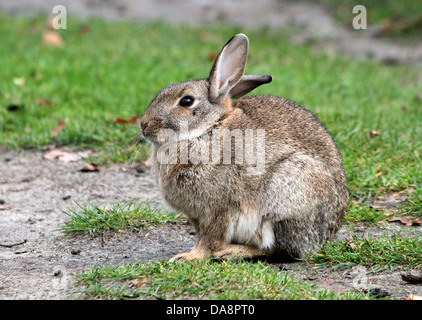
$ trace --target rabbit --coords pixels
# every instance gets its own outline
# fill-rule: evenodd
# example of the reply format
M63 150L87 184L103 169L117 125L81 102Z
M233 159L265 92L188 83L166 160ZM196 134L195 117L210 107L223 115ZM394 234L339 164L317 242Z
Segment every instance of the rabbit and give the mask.
M245 34L237 34L228 41L215 60L208 78L172 84L164 89L152 100L140 122L140 128L142 136L151 142L152 169L163 197L170 207L185 214L196 231L196 240L192 251L178 254L170 260L180 262L194 260L238 258L251 259L259 257L279 257L287 255L296 259L303 259L322 242L331 240L341 225L349 203L349 193L346 176L338 147L329 132L313 113L293 101L276 96L265 95L242 97L257 87L271 82L274 77L267 75L244 75L250 42ZM245 153L261 154L262 168L253 173L253 164L236 162L235 146L221 143L211 152L214 156L211 161L198 161L198 157L186 158L186 149L206 156L209 152L211 135L217 132L221 135L212 141L219 142L225 137L232 141L234 131L243 133L247 130L257 134L255 141L261 140L261 145L244 148ZM222 155L228 151L232 152L228 160L222 162ZM258 138L258 129L262 134Z

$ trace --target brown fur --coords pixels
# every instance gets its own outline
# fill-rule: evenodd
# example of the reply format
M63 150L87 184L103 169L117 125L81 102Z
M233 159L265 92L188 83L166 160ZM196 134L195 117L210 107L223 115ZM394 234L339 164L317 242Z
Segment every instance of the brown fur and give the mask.
M152 102L145 114L141 124L144 136L153 142L152 149L153 168L156 174L158 184L166 201L174 208L185 213L197 231L195 247L190 252L177 255L174 260L204 259L208 257L250 257L286 253L301 258L316 245L333 237L341 223L348 206L348 188L340 154L333 139L318 119L309 111L294 102L275 96L253 96L237 100L231 103L230 92L244 93L263 83L269 82L268 76L242 76L246 63L247 37L239 34L226 44L213 67L209 79L190 81L173 85L163 90ZM265 129L265 169L262 174L249 175L247 164L234 164L234 144L231 145L232 164L182 163L166 164L160 163L158 155L165 142L157 138L161 129L179 130L185 121L189 129L189 137L174 142L177 146L172 156L180 160L178 153L185 148L196 151L215 129L227 129L227 135L234 130ZM178 101L186 94L193 96L198 103L192 109L175 106L173 101ZM221 66L228 66L237 74L233 77L220 70ZM223 146L220 155L222 161Z

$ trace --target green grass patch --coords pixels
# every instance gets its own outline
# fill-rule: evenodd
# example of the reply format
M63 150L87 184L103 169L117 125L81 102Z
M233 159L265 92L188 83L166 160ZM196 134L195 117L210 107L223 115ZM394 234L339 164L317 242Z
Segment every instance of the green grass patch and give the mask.
M409 268L418 269L422 268L422 235L415 231L414 236L404 236L400 233L396 233L390 236L386 235L375 238L368 238L353 236L350 240L331 242L325 242L318 251L308 257L306 263L315 263L321 266L330 266L337 268L346 266L351 267L358 265L369 267L375 270L380 270L400 268L404 269Z
M204 262L172 263L165 261L149 263L138 263L127 265L94 267L88 272L78 276L79 283L86 288L85 292L89 298L102 299L218 299L224 300L229 299L239 300L254 299L287 299L291 300L340 299L368 299L367 295L361 292L335 293L298 280L290 273L273 268L263 262L251 263L242 261L238 262L229 260L218 262Z
M401 204L398 211L399 211L401 215L405 215L410 216L416 218L422 218L422 188L417 188L412 192L410 193L408 201L401 203Z
M142 203L138 204L132 203L125 203L127 204L117 203L113 204L109 209L99 207L89 203L83 205L77 204L79 209L75 210L63 211L69 218L59 230L66 234L74 234L80 232L86 232L90 234L102 234L107 231L113 231L117 232L127 230L138 231L144 227L153 225L156 226L161 226L165 223L174 223L186 221L180 213L167 212L166 210L152 208L149 203Z
M351 201L346 215L343 221L353 223L359 222L376 223L384 220L387 218L384 214L385 210L378 210L373 208L367 204L364 204L353 201Z

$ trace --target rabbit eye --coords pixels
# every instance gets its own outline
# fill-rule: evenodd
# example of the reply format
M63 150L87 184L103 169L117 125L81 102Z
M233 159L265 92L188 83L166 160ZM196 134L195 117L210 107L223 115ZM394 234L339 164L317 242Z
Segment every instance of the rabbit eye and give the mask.
M183 97L179 102L179 105L183 107L191 107L194 103L194 98L191 96L187 96Z

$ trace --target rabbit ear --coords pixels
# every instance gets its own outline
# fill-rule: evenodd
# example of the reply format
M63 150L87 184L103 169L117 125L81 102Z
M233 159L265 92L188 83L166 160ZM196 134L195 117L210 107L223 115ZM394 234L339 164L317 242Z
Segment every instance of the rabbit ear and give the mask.
M230 39L223 48L215 62L210 73L209 80L210 84L209 95L210 100L218 103L224 101L232 88L236 86L242 77L246 66L249 42L247 36L243 34L238 34Z
M236 99L240 98L256 88L257 87L263 84L270 83L273 79L274 78L270 75L246 75L241 78L241 79L230 91L230 97L234 99Z

